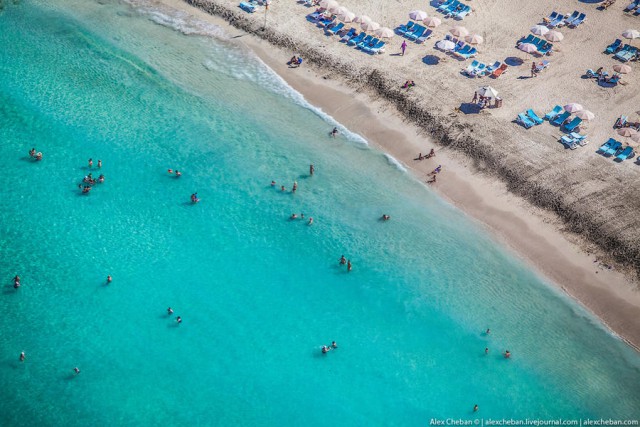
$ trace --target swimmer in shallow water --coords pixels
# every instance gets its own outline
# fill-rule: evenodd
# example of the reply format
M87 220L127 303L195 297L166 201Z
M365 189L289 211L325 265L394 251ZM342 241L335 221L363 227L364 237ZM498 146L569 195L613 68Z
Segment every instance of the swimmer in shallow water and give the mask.
M330 134L331 134L331 136L335 138L339 132L337 128L338 127L334 127Z
M112 277L113 276L109 275L107 277L107 283L111 283L112 281Z
M177 324L181 324L182 320L180 316L179 315L176 319Z
M80 369L78 367L74 367L74 369L73 369L76 375L80 373Z
M506 358L510 358L511 356L511 354L509 350L506 350L504 354L505 359Z
M313 223L313 217L310 217L308 223L308 225L312 225Z
M294 220L292 219L296 219L298 218L297 214L293 213L290 218L290 219Z
M337 349L338 347L336 342L334 341L333 340L331 346L333 349Z
M170 306L169 308L168 306L167 313L169 316L173 314L174 311L173 310Z
M349 272L352 271L352 265L349 259L347 262L347 269Z
M325 354L329 351L330 351L330 348L325 345L323 345L322 348L322 353Z
M341 258L339 260L340 265L345 265L347 261L345 257L343 256L345 255L341 255Z
M382 220L386 221L390 219L390 216L386 214L383 214L382 219Z
M22 363L25 359L26 358L25 353L26 352L22 351L19 358L19 359Z

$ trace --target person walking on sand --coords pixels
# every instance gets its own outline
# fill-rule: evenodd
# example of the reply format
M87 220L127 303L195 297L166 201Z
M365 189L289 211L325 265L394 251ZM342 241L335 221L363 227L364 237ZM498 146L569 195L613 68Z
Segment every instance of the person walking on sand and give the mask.
M401 45L401 51L402 51L401 55L404 56L407 45L405 40L404 39Z
M532 62L531 71L531 77L537 77L537 76L536 72L537 68L535 61Z
M476 103L478 99L478 93L476 92L475 91L471 102L474 103Z

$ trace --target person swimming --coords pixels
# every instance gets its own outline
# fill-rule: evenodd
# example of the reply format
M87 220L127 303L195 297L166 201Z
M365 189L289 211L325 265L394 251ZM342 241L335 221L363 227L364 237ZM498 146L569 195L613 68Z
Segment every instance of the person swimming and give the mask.
M285 187L283 184L281 187L281 191L284 192L286 191Z
M32 148L29 152L30 157L34 158L36 154L36 149L34 148Z
M25 360L26 356L25 357L25 353L26 352L22 351L19 357L19 359L22 363Z
M336 342L334 341L333 340L331 346L333 349L337 349L338 347Z
M38 161L42 160L43 156L42 152L37 152L35 156L36 161Z
M345 265L347 261L345 257L343 256L345 255L341 255L341 258L339 260L340 265Z
M92 187L90 186L84 186L82 189L82 193L84 194L88 194L90 191Z
M14 278L14 283L18 283L20 282L20 278L17 274Z
M101 174L98 179L99 184L100 183L104 183L105 178L104 175Z
M173 170L172 169L168 169L168 171L166 171L170 174L173 174Z
M338 134L339 132L337 128L338 127L334 127L330 134L331 134L331 136L335 138Z
M325 345L323 345L322 348L322 353L324 354L328 353L329 350L330 352L330 348Z
M74 369L73 369L76 375L80 373L80 369L78 367L74 367Z
M169 316L173 314L174 311L173 310L170 306L169 308L168 306L167 313Z
M179 315L176 319L177 324L181 324L182 320L180 316Z
M176 178L181 177L182 173L178 170L176 170L175 173Z
M88 165L90 169L91 168L93 167L93 161L91 157L88 161Z
M386 214L383 214L382 219L382 220L386 221L390 219L390 216Z
M511 356L511 354L509 350L506 350L504 354L505 359L506 358L510 358Z
M290 217L291 220L296 219L298 218L297 214L293 213L292 214Z
M347 269L349 272L352 271L352 265L349 259L347 262Z
M295 193L297 189L298 186L297 181L294 181L292 189L292 192Z
M276 181L272 180L271 182L271 186L274 187L275 187L276 183Z
M112 277L113 276L109 275L107 277L107 283L111 283L112 281Z
M100 159L99 158L97 165L98 168L101 168L102 167L102 163Z
M313 217L310 217L308 223L308 225L312 225L313 223Z
M198 203L200 200L197 195L197 192L191 195L191 202L194 203Z

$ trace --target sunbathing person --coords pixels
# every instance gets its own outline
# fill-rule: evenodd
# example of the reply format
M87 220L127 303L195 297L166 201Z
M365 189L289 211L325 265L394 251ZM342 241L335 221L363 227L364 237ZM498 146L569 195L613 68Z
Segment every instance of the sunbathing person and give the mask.
M293 66L298 63L298 58L294 55L286 65Z

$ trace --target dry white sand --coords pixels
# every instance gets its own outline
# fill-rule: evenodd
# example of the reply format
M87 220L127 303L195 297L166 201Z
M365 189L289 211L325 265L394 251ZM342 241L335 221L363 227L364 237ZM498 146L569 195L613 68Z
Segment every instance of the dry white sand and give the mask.
M439 163L445 167L433 189L493 231L494 235L599 317L614 331L638 349L640 342L640 293L632 277L604 268L593 259L624 259L625 253L637 257L640 198L632 185L638 181L640 167L631 160L619 164L594 152L608 137L618 137L611 126L620 114L631 115L640 108L638 93L640 66L631 62L633 72L624 77L625 84L607 89L581 77L586 69L603 66L611 72L615 61L601 51L627 28L640 28L640 17L628 17L621 11L628 3L619 1L605 11L596 10L596 4L568 1L539 0L522 7L522 1L472 0L473 13L462 21L448 20L423 1L344 0L340 3L356 13L363 13L391 28L407 21L409 11L420 8L444 21L432 39L421 45L409 43L406 56L396 56L403 38L393 37L384 55L370 56L340 43L304 19L312 10L290 0L273 0L267 16L267 31L260 30L265 21L264 8L251 15L239 11L235 0L184 0L205 7L214 5L214 11L241 30L176 0L160 1L222 26L255 53L305 97L351 129L365 136L373 145L397 158L421 179ZM488 63L515 56L529 59L522 66L510 67L508 73L495 80L487 77L472 79L461 75L459 70L469 64L433 49L453 25L461 25L485 38L478 59ZM560 29L566 39L554 44L556 52L547 58L552 64L536 78L530 78L530 56L514 48L516 42L553 10L568 13L575 9L587 13L588 20L576 29ZM597 117L582 130L592 143L571 152L558 142L561 131L547 123L527 130L512 122L518 113L532 107L541 117L556 104L581 103ZM376 89L371 74L373 69L398 86L409 78L418 83L407 96L431 113L437 125L448 131L446 147L442 147L424 131L435 125L416 126ZM496 87L504 101L503 107L478 114L462 114L454 109L469 101L476 87L485 85ZM329 64L341 67L328 68L316 57L294 70L284 65L292 54L314 55L319 48ZM434 146L438 155L435 160L413 161L418 152L425 153ZM296 46L298 51L278 49L246 31L259 34L282 46ZM529 194L532 183L536 194ZM363 79L352 78L360 72Z

